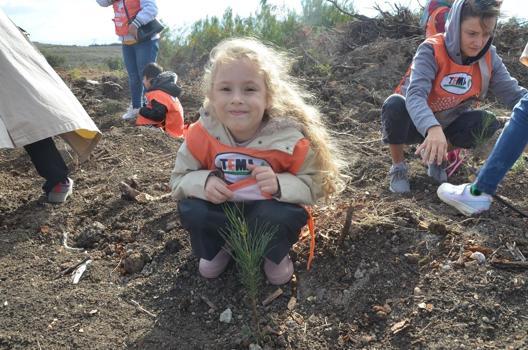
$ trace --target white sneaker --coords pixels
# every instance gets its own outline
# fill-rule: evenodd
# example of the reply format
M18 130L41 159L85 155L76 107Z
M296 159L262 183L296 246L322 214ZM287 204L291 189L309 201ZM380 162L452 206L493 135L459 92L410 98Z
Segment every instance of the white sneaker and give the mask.
M135 120L139 112L139 108L135 108L135 109L131 107L130 106L126 113L122 115L122 119L125 120Z
M472 195L470 192L471 183L468 183L456 186L449 183L444 183L438 187L437 193L438 197L444 202L452 206L465 215L468 216L481 213L488 210L492 202L492 196L484 193L478 196Z

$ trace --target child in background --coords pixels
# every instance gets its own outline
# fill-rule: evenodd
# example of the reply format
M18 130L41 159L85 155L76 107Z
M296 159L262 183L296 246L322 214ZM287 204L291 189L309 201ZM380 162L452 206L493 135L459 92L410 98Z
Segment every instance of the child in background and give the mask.
M155 63L148 63L143 72L143 83L147 90L146 95L147 103L139 110L139 114L135 124L139 126L150 125L161 128L168 134L173 137L182 137L184 126L183 109L178 99L182 90L177 84L177 77L176 73L169 71L163 72L163 68Z
M293 265L288 253L310 216L302 205L312 205L317 199L331 195L343 187L338 150L334 146L316 108L306 103L307 93L297 85L289 74L289 60L281 53L253 39L236 38L223 41L212 50L204 78L205 99L200 119L190 127L184 142L179 149L171 179L172 194L179 201L179 210L183 226L190 231L193 252L200 258L199 271L205 278L216 278L224 271L231 257L219 232L228 222L222 206L243 202L242 208L250 229L259 223L266 223L279 228L268 247L263 269L270 283L278 285L288 282L293 274Z
M404 80L399 93L389 96L383 104L381 116L382 122L383 142L388 144L392 160L392 165L389 171L389 188L392 192L401 193L411 192L408 174L408 167L405 161L404 146L419 143L416 153L428 167L427 174L439 184L447 181L446 161L449 146L467 149L474 148L490 139L499 127L499 123L491 112L479 109L473 109L478 102L484 100L489 90L508 108L513 108L528 91L518 85L518 81L511 77L492 43L500 8L500 1L466 0L455 0L452 6L444 34L438 34L426 39L418 48L411 67L411 73Z
M454 0L429 0L424 7L424 10L420 22L421 27L425 29L426 37L430 37L439 33L445 32L445 24L451 7Z

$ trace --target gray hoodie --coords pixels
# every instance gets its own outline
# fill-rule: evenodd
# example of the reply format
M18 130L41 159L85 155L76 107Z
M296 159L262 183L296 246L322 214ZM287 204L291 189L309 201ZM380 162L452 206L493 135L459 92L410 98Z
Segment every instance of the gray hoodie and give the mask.
M471 109L471 100L447 111L442 111L434 114L428 104L427 100L435 80L438 69L434 55L434 50L431 44L424 42L418 48L412 62L411 73L402 87L402 92L406 99L406 106L410 116L418 131L425 137L428 129L434 126L440 125L444 128L454 121L463 112ZM491 45L492 37L488 43L477 57L483 57L487 50L491 51L492 72L489 83L489 90L505 105L510 109L528 92L527 90L519 86L517 80L512 78L497 53L495 47ZM477 59L467 63L462 63L462 54L460 48L460 22L462 7L466 0L456 0L451 8L449 17L446 23L445 44L450 58L458 64L479 64Z

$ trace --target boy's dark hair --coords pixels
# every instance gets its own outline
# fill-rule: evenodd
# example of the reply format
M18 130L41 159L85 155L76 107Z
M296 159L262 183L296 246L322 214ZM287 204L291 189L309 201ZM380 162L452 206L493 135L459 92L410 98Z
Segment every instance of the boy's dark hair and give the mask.
M143 71L143 76L147 78L147 79L151 79L155 78L160 74L163 72L163 68L159 65L156 63L150 63L145 66L145 67Z
M497 19L500 14L500 2L495 0L466 0L463 5L461 15L461 22L468 18L472 17L476 17L480 18L481 26L485 28L484 20L488 19L493 18Z

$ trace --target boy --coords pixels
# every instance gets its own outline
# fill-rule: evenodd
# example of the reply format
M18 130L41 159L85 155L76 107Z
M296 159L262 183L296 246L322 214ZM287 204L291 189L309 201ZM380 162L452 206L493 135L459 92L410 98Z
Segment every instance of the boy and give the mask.
M182 137L184 128L183 109L178 99L182 91L180 87L176 84L177 80L177 76L174 72L168 71L163 72L162 67L155 63L150 63L145 66L143 73L143 83L147 91L145 95L147 100L146 105L141 108L135 124L139 126L150 125L161 128L168 134L173 137Z

